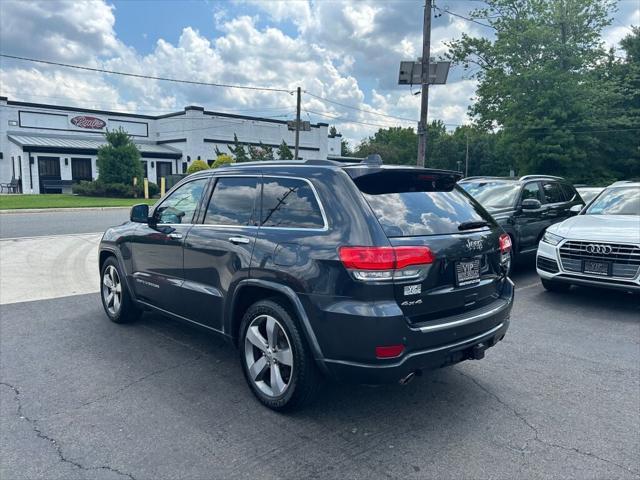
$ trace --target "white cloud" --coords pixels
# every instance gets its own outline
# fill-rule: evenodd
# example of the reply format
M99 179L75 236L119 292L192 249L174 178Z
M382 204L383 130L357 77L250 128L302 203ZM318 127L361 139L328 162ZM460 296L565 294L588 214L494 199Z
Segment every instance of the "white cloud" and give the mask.
M607 49L612 47L617 50L619 49L619 42L626 36L632 32L631 25L640 25L640 4L637 2L621 2L621 10L618 16L616 16L612 25L603 31L602 38ZM635 8L630 8L634 3L635 3ZM618 17L619 17L625 21L622 22Z
M94 61L96 56L113 55L120 46L113 28L115 19L112 7L101 1L80 0L71 2L67 1L27 1L1 0L0 5L0 28L3 51L10 52L17 55L42 56L45 52L48 59L61 61L90 62Z
M371 0L336 2L314 1L240 1L213 5L210 26L220 32L215 37L190 27L184 28L176 42L158 38L152 52L142 54L120 40L114 31L116 9L104 1L23 1L0 0L0 40L3 52L136 73L209 82L258 85L291 89L301 86L307 91L366 111L348 109L305 94L303 105L305 109L325 116L312 115L313 119L336 125L353 144L376 131L379 126L415 126L415 122L387 117L381 114L417 119L420 101L408 88L396 85L400 59L413 59L421 54L421 32L423 9L421 3L383 2ZM296 99L292 95L188 85L83 72L46 66L3 60L0 69L1 94L18 99L145 112L171 111L193 103L215 110L293 117ZM475 82L461 78L460 71L452 70L448 84L430 88L430 119L439 119L449 124L467 123L467 107L475 90ZM466 33L479 36L481 27L452 16L446 16L434 23L432 34L432 54L437 56L445 52L445 42ZM629 29L618 22L605 32L604 41L616 43ZM626 8L624 22L640 23L640 11ZM457 2L454 9L464 13L469 7L468 2Z

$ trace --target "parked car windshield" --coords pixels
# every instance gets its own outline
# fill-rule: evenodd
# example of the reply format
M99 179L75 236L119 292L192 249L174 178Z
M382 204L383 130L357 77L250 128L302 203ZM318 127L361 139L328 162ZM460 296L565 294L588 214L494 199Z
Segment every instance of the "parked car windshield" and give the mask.
M598 187L578 187L577 190L584 202L587 204L597 196L603 189Z
M459 185L484 206L490 209L508 208L514 206L520 189L520 185L516 183L497 181L483 181L481 182L464 182Z
M377 217L388 237L419 236L459 233L459 225L470 222L485 222L489 225L494 225L492 218L481 206L452 183L448 185L439 185L439 180L420 174L412 174L387 173L383 175L368 175L356 182Z
M586 214L595 215L640 215L640 187L616 187L605 190L594 202L588 209Z

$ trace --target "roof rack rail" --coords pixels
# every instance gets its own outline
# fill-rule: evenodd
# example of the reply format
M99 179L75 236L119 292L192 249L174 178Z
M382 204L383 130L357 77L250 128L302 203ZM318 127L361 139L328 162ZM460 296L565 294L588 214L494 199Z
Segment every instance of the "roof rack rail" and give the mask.
M471 180L488 179L503 179L507 180L509 179L513 179L513 177L490 176L481 175L477 176L471 176L463 178L461 181Z
M340 165L340 162L337 162L333 160L323 159L308 159L303 161L304 164L313 165L327 165L331 166Z
M526 180L546 178L551 179L560 180L564 180L564 178L562 177L550 175L539 174L535 174L533 175L526 175L520 178L519 180Z
M621 181L617 181L611 184L610 186L614 186L627 184L632 183L637 183L631 180L619 180Z

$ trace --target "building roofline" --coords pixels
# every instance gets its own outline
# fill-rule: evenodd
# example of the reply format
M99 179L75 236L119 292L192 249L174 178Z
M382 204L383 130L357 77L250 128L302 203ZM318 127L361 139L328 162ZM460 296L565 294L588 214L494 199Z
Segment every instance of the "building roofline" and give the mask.
M287 120L282 120L220 112L206 110L202 107L195 105L186 106L184 110L160 115L148 115L126 112L121 112L105 110L66 106L9 100L7 97L0 97L0 99L6 101L7 105L20 106L34 108L41 108L65 111L90 113L125 117L140 118L150 120L157 120L176 116L185 115L188 110L200 111L206 115L257 121L264 122L282 124L287 124ZM329 127L328 123L319 122L310 126L314 128Z

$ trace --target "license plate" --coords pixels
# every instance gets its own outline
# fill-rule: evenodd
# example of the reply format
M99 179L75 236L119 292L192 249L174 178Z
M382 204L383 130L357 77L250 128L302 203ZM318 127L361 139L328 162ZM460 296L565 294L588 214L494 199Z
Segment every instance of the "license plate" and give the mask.
M456 263L456 282L458 286L462 286L477 283L480 281L480 258L469 261L462 261Z
M583 273L599 275L604 276L609 276L610 266L609 262L601 262L597 261L585 260L583 266Z

